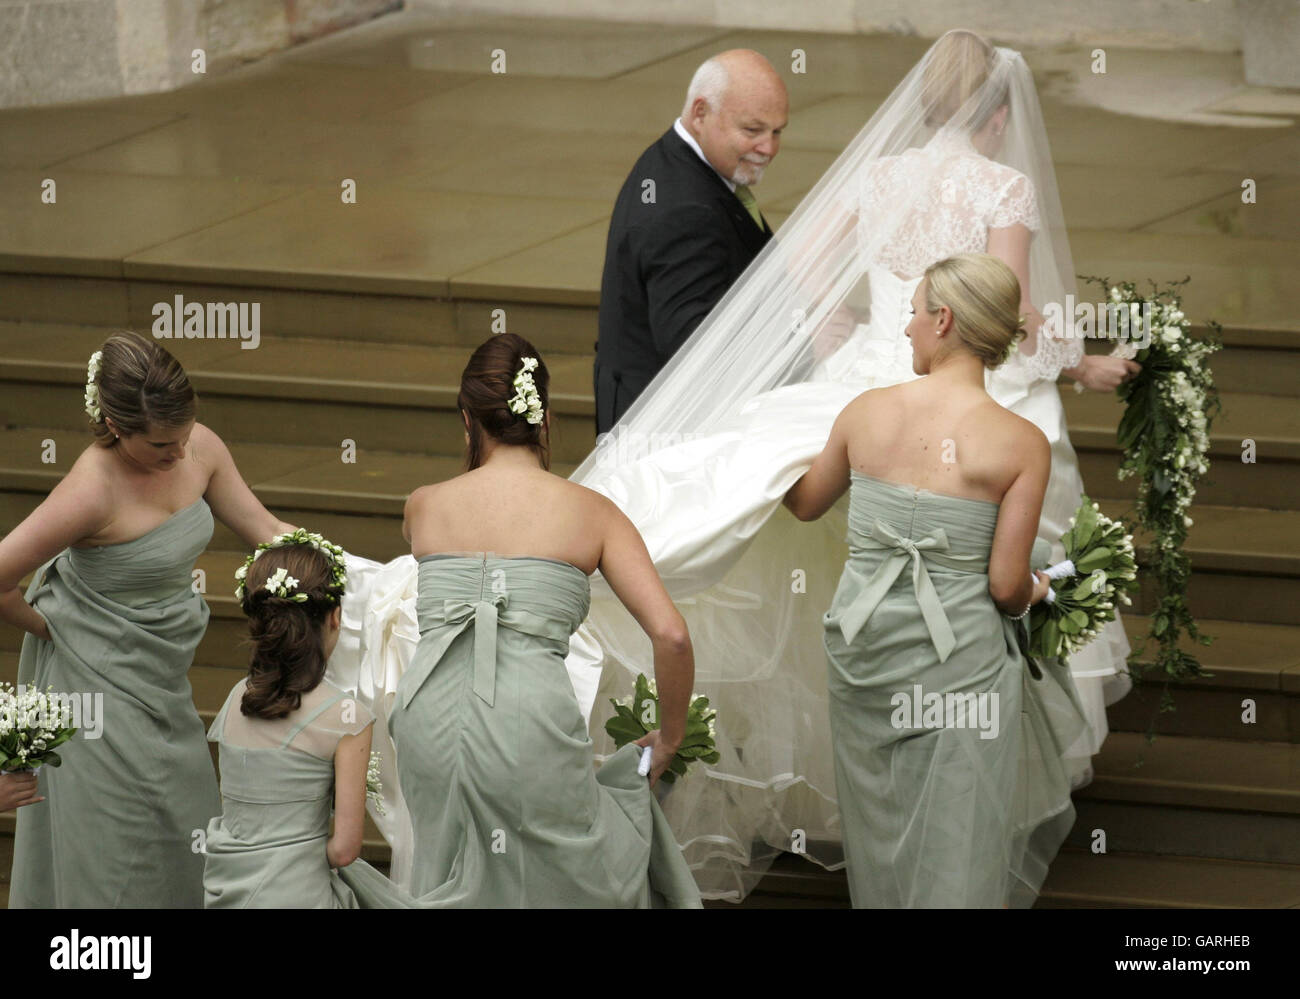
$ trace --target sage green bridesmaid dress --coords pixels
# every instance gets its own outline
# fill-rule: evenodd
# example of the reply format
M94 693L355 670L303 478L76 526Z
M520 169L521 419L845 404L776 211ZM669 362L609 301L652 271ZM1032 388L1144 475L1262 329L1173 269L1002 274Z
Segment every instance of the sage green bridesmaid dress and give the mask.
M856 907L996 907L1031 904L1074 816L1069 800L1063 753L1086 724L1068 669L1056 661L1037 663L1028 659L1025 626L1004 616L989 597L987 569L999 508L995 503L948 496L855 473L851 477L848 529L850 553L830 608L823 617L836 780L852 901Z
M210 615L206 602L192 587L191 569L213 534L213 518L201 497L147 534L125 543L65 551L39 569L26 597L48 621L52 642L25 636L20 657L19 683L66 693L102 695L102 735L90 739L88 725L60 749L63 765L40 770L42 803L17 810L10 908L202 907L203 858L198 843L209 819L220 811L215 774L187 674Z
M400 785L412 817L415 841L411 893L403 892L369 868L353 864L339 872L363 906L584 907L701 907L698 889L646 779L636 773L640 749L626 745L595 771L590 739L564 664L570 637L585 617L591 600L587 574L570 563L539 557L432 555L419 560L417 612L422 638L399 684L388 724L394 739Z
M358 908L355 897L328 863L326 850L334 796L334 755L341 737L362 733L373 721L373 715L350 694L326 682L304 695L300 707L281 720L244 716L239 708L247 683L246 678L235 685L209 731L208 738L218 743L222 815L213 818L206 829L203 885L206 908Z

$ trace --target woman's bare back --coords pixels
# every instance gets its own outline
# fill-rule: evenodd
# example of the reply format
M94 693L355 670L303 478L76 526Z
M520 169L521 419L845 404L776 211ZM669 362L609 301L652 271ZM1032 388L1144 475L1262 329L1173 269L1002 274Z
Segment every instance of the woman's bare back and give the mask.
M590 574L598 569L603 547L608 500L591 490L542 469L511 464L500 468L487 465L438 484L422 487L411 494L407 507L407 523L414 556L439 553L462 554L486 552L501 556L532 556L564 560Z
M861 474L956 497L999 502L1024 468L1026 448L1037 428L998 404L982 390L946 384L931 377L865 393L854 401L848 451L850 466Z

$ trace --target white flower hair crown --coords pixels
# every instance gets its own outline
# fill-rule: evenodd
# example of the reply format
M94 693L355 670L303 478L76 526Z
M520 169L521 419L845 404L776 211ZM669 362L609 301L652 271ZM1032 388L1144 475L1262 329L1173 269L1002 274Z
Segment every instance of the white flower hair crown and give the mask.
M248 570L264 551L277 548L301 545L309 546L325 555L330 564L330 580L326 587L325 598L331 602L338 603L344 591L346 583L346 566L343 549L319 534L300 529L275 536L271 541L260 544L234 575L237 582L235 596L243 605L247 598L246 581ZM300 582L281 567L268 577L263 588L278 597L305 604L311 596L304 592L293 592Z
M102 362L103 350L97 350L91 356L89 360L84 400L86 413L92 421L98 422L102 416L99 401L99 389L97 381Z
M521 358L522 366L512 381L517 393L508 400L508 406L514 414L526 414L526 421L534 426L543 422L544 412L532 374L539 362L536 357L526 356Z

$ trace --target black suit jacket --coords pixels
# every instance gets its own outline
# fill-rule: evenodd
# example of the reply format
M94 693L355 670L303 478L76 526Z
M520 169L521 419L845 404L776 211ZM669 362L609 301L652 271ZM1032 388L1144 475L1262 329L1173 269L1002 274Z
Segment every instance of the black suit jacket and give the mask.
M599 336L594 375L598 433L607 433L736 280L773 235L765 220L761 230L727 184L671 127L637 161L617 197L609 229L599 305Z

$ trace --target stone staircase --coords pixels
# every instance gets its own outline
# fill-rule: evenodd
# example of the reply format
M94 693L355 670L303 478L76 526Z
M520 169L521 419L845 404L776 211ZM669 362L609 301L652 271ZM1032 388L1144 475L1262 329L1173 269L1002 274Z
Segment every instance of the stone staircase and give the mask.
M244 135L208 86L112 109L118 118L71 109L41 133L34 113L19 114L13 134L51 136L46 154L0 152L0 173L15 183L52 171L63 183L93 178L104 217L69 193L76 218L47 221L0 187L0 215L24 222L0 238L0 528L9 529L33 509L89 442L81 406L86 359L113 327L149 330L156 301L258 301L263 311L261 345L250 351L229 340L167 340L200 392L200 418L225 438L245 479L276 514L377 560L405 553L399 522L406 493L460 469L463 443L454 400L467 353L491 332L494 309L542 350L551 372L553 470L567 475L594 445L591 359L605 212L627 165L658 127L640 127L629 142L627 115L646 112L648 95L668 91L704 54L737 44L786 46L794 35L744 32L678 40L672 54L620 73L586 123L559 117L557 109L597 92L569 79L502 80L503 98L470 72L420 74L407 120L454 130L470 112L447 111L447 92L495 113L547 115L586 152L592 145L582 128L604 129L622 145L573 179L543 165L537 182L550 200L510 230L513 241L483 245L490 212L545 198L485 197L475 185L501 167L492 151L442 164L453 179L417 193L401 179L342 232L332 210L311 201L325 168L313 167L306 193L285 187L292 170L260 146L234 193L217 152ZM1112 735L1095 761L1096 779L1075 797L1080 820L1048 878L1040 906L1300 906L1300 448L1300 325L1295 319L1296 210L1221 225L1241 169L1295 191L1296 128L1241 138L1228 129L1155 123L1045 102L1078 271L1126 279L1192 276L1187 314L1224 320L1226 349L1213 361L1225 408L1214 429L1211 469L1191 516L1192 608L1218 642L1199 653L1213 675L1174 689L1178 712L1157 718L1155 744L1144 745L1155 695L1141 689L1110 709ZM862 63L841 58L842 85L791 93L812 128L802 147L793 132L772 173L765 211L777 225L816 178L886 86L861 79ZM244 622L229 591L243 545L221 524L201 560L213 617L190 675L199 712L209 722L246 665ZM1062 394L1087 487L1112 515L1128 507L1134 484L1118 481L1113 398ZM845 880L787 855L744 905L802 907L848 904ZM298 128L291 95L331 86L328 57L290 59L290 88L246 128L274 146L274 114ZM370 121L356 125L370 142L358 153L370 167L384 163L384 141L410 176L409 140ZM407 201L419 225L432 224L448 244L423 255L404 245ZM0 904L7 902L14 816L0 813ZM21 634L0 628L0 679L15 680ZM345 73L344 117L368 114L364 79ZM1132 157L1152 149L1181 158L1174 175ZM1136 639L1154 598L1146 587L1126 623ZM914 40L880 71L893 81L917 54ZM238 91L252 105L277 76L269 70ZM879 39L840 39L836 52L881 52ZM371 826L363 855L383 865L388 848ZM397 69L386 69L378 86L390 97L405 85ZM156 218L157 231L131 216L130 197ZM355 46L338 57L349 72L368 58ZM1257 462L1240 461L1245 438L1256 441ZM1217 206L1219 222L1207 228L1196 213ZM356 442L356 463L341 460L344 439ZM1253 724L1240 720L1247 697L1257 706ZM463 274L452 265L459 241L466 245ZM1094 830L1105 831L1106 853L1093 853ZM43 464L44 441L55 443L55 461ZM1212 167L1216 147L1232 162ZM195 198L211 187L218 202Z

